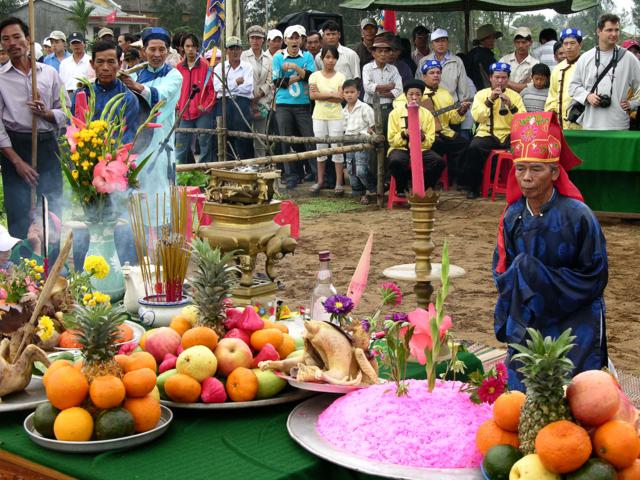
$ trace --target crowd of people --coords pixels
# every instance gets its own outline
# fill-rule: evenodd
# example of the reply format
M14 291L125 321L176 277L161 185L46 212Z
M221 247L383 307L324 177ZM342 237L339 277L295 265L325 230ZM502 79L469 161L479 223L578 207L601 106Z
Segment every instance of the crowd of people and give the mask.
M56 137L67 125L61 106L61 86L71 106L82 78L93 82L98 107L118 93L125 93L127 131L133 133L150 108L163 100L158 121L162 127L155 130L140 153L155 152L154 159L140 176L143 191L151 194L166 191L175 178L175 163L214 162L218 157L218 144L213 135L180 131L173 139L173 127L212 129L224 111L228 130L307 137L332 137L374 134L374 103L380 110L386 143L385 183L393 175L399 195L407 194L410 184L407 102L418 102L426 187L436 187L441 173L447 167L449 182L465 189L470 200L478 196L486 158L492 149L509 149L512 118L519 112L554 111L563 129L627 129L635 127L640 81L640 44L628 40L619 48L620 19L612 14L603 14L597 22L597 46L581 55L582 31L568 27L558 34L550 28L539 32L540 46L532 50L532 31L522 26L513 32L513 52L496 59L492 48L502 35L491 25L483 25L476 30L475 46L466 54L454 54L449 47L449 33L441 28L429 29L421 25L412 30L411 41L381 29L373 18L361 20L361 40L352 50L343 44L340 25L331 19L318 31L307 31L300 25L290 25L282 32L255 25L246 29L246 42L237 37L226 37L226 59L216 47L205 52L197 35L182 32L172 35L161 27L146 28L139 36L128 33L116 36L110 28L101 28L88 53L83 33L52 31L37 52L38 97L35 101L25 80L31 73L28 26L14 17L1 21L0 118L0 149L6 210L11 234L24 239L28 227L27 202L32 184L49 197L53 210L58 208L62 185ZM377 170L368 152L351 152L284 164L284 185L292 190L308 180L312 194L323 188L334 188L335 195L343 195L347 178L356 197L364 204L375 190ZM242 159L326 147L330 145L272 143L259 138L228 137L228 157ZM33 170L30 157L31 116L38 117L38 167Z

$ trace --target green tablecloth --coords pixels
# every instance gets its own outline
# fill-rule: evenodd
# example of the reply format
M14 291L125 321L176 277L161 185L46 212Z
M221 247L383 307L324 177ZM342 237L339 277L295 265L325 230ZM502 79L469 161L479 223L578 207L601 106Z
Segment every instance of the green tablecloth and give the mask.
M309 479L323 478L340 480L347 479L374 479L321 460L310 454L289 437L286 427L286 420L295 403L264 408L216 411L173 409L174 419L168 431L154 442L126 451L107 452L96 456L54 452L34 444L23 430L22 423L30 411L0 414L0 448L79 479L187 479L191 480L208 479L232 480ZM410 363L409 374L414 378L424 378L424 367Z
M577 167L570 173L570 177L582 192L586 202L593 211L612 212L627 214L640 214L640 132L630 131L572 131L564 130L566 141L574 152L583 162L582 166Z

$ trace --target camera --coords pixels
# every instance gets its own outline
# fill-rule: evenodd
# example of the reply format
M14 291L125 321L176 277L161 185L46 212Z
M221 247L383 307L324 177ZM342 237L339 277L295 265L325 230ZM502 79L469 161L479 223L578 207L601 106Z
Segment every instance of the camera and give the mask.
M610 107L611 103L611 98L610 96L605 94L601 94L600 97L600 102L599 107L603 108L607 108Z

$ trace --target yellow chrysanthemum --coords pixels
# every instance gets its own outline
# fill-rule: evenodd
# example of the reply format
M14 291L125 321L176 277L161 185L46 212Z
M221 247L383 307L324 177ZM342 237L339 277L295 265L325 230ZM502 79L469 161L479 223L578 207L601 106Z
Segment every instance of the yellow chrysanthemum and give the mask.
M30 266L33 268L34 268L38 265L37 264L36 260L33 260L33 259L29 261Z
M84 146L84 142L80 141L80 143L79 141L77 145L79 148L83 148Z
M80 156L78 152L74 152L70 157L73 162L78 162L80 158Z
M79 176L79 172L76 170L74 170L70 173L72 173L72 178L75 180L77 180Z
M89 157L92 159L96 157L96 153L93 151L92 151L89 153Z
M82 169L86 171L88 170L91 165L91 163L85 160L81 164Z
M99 279L103 279L109 274L110 268L104 257L95 255L91 255L86 257L84 264L84 270Z
M37 329L36 333L41 340L44 341L48 340L52 336L55 331L53 321L50 317L45 315L41 316L38 322Z
M34 270L36 273L40 273L40 274L44 273L44 267L40 265L39 265L35 267Z

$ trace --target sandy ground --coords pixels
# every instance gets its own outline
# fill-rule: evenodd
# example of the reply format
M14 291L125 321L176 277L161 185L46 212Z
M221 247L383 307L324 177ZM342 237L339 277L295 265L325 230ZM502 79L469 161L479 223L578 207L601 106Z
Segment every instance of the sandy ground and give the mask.
M370 231L375 232L369 285L358 311L370 314L379 302L376 288L384 279L381 272L389 266L414 262L410 211L405 208L379 210L373 206L364 210L319 216L301 221L301 233L297 252L280 263L278 271L285 284L282 296L289 306L308 305L314 283L314 274L318 265L317 251L328 249L332 252L334 284L340 292L345 292ZM438 261L444 239L448 241L451 263L463 267L468 274L452 281L446 309L453 319L455 336L501 347L493 335L493 309L497 298L491 275L491 262L495 244L497 224L504 205L502 201L477 200L469 202L457 191L442 194L434 236L436 261ZM609 256L609 283L605 292L607 311L607 330L610 354L617 368L640 376L640 364L637 360L638 339L640 335L640 299L638 277L640 269L640 221L603 221ZM413 284L400 284L407 297L405 308L414 308L415 298L412 292Z

